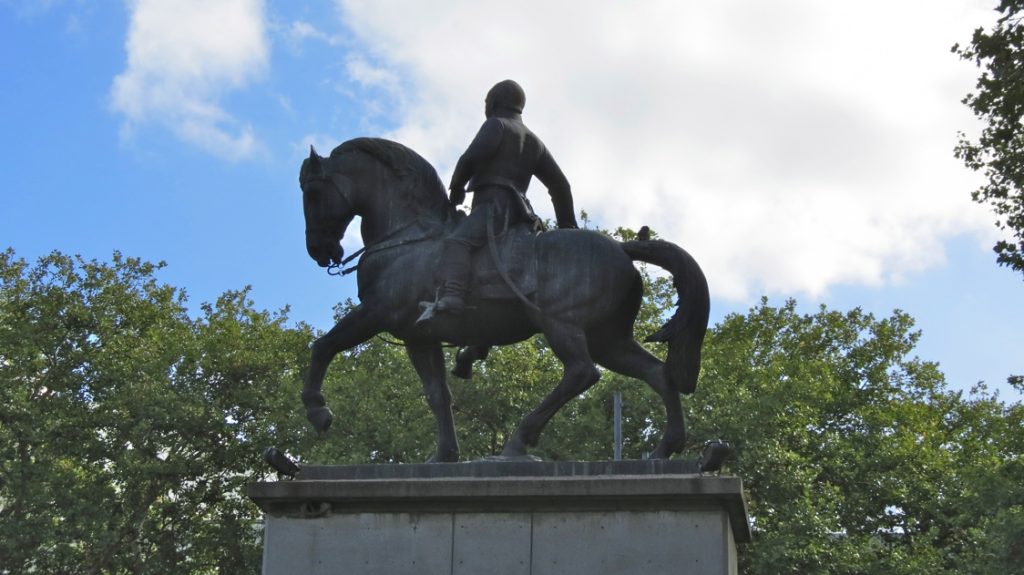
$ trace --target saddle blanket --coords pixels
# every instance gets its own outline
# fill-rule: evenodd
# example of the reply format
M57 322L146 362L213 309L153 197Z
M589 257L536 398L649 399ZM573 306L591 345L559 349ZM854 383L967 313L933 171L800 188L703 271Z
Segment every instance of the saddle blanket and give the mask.
M537 233L524 225L517 225L496 236L495 242L501 266L522 294L528 296L536 292L537 276L535 266L534 249ZM502 277L492 255L492 249L489 242L473 252L472 271L469 288L469 297L477 299L517 299L516 294Z

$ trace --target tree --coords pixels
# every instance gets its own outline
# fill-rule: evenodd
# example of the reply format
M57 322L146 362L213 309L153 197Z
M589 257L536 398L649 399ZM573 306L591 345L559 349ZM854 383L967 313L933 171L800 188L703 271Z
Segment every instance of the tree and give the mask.
M199 319L187 316L184 293L153 279L158 266L115 254L110 265L52 253L31 268L9 250L0 254L0 573L233 573L258 572L260 547L259 512L242 494L242 485L265 476L259 452L268 445L297 442L306 429L294 404L311 334L307 328L284 328L285 315L254 311L245 291L225 293L214 305L204 305Z
M739 549L742 571L749 574L804 573L987 573L1020 571L1024 566L1017 543L1024 534L1024 469L1021 465L1024 406L1007 405L980 389L967 396L949 391L937 365L913 356L918 337L912 317L898 311L881 320L858 309L842 312L821 308L814 314L799 314L794 300L776 308L764 300L746 314L733 314L709 331L698 392L683 399L690 431L688 457L695 457L704 441L721 437L731 441L738 451L729 469L744 479L755 533L754 542ZM499 452L507 434L557 381L561 368L540 337L521 344L494 350L471 382L452 381L456 420L465 458L471 459ZM661 402L643 383L605 372L600 383L564 408L550 423L534 453L548 459L608 460L611 450L611 394L624 391L625 457L637 459L652 448L662 419ZM414 412L417 432L387 441L391 461L419 461L431 454L434 427L419 393L419 385L400 349L377 340L341 358L326 384L347 397L366 394L367 382L387 390L391 401L376 403L374 421L359 421L359 427L410 430ZM665 278L646 278L649 293L637 324L638 338L656 329L673 305L673 291ZM372 447L378 439L367 433L354 454L379 453ZM354 442L333 443L330 453L346 452ZM357 388L340 373L359 373Z
M1024 405L1018 403L1006 405L980 388L968 400L957 403L947 418L957 441L949 443L958 477L955 486L959 495L954 512L949 514L949 524L963 534L959 560L961 572L991 575L1024 572L1024 548L1020 543L1024 535L1024 414Z
M1017 542L1024 534L1024 466L1024 406L1007 405L980 389L969 396L949 391L937 365L913 357L917 337L912 318L898 311L882 320L856 309L844 313L823 308L812 314L799 314L792 300L777 308L764 301L746 314L732 314L709 332L698 392L683 399L690 430L688 457L695 457L704 441L723 437L738 449L729 469L744 479L754 527L754 542L739 549L743 573L750 574L807 573L891 574L1017 572L1024 564ZM434 429L417 380L401 348L376 339L340 358L327 382L332 396L356 400L357 421L341 423L320 445L313 460L339 456L348 461L422 462L433 451ZM471 381L452 380L457 425L465 459L473 459L499 452L506 436L558 379L561 368L540 337L493 351ZM552 421L533 453L552 460L604 460L611 456L611 394L623 390L625 457L638 458L652 449L662 420L662 403L643 383L606 372L598 385L567 405ZM656 328L672 303L670 286L655 278L638 326L639 336Z
M694 435L702 438L720 436L733 440L738 452L732 470L745 480L755 532L754 542L740 550L743 572L750 574L807 573L1018 573L1024 566L1017 542L1022 537L1022 449L1021 404L1006 405L979 390L969 398L949 391L936 365L912 356L917 337L911 317L898 311L881 320L856 309L843 313L823 308L811 315L797 313L795 301L776 308L764 301L745 315L730 315L709 334L701 383L689 404Z
M304 419L298 396L314 333L306 326L287 327L285 315L254 310L244 291L230 291L191 318L182 292L153 279L159 267L116 255L109 264L52 254L31 267L8 251L0 254L0 573L256 573L259 568L259 509L242 495L243 484L268 477L259 452L272 444L314 463L421 462L433 452L436 431L419 382L401 346L379 337L337 357L324 384L328 398L347 402L326 439L317 438ZM731 314L708 333L698 391L684 400L690 434L687 457L695 457L704 441L724 437L737 448L726 470L744 478L755 540L740 547L741 572L751 575L787 573L887 574L965 573L983 575L1024 571L1024 405L1005 403L981 388L967 395L949 391L936 364L916 358L913 319L898 311L881 320L860 310L799 313L793 300L774 307L765 300L744 314ZM494 351L470 381L452 381L457 427L466 460L497 453L518 422L558 381L561 368L541 337ZM641 382L605 372L600 383L553 418L534 453L551 460L599 460L611 458L611 393L623 391L625 456L636 459L652 449L663 419L661 400ZM640 338L659 327L675 295L667 278L649 278L648 294L636 328Z
M986 124L977 140L973 141L961 132L955 153L971 170L983 172L988 181L971 194L976 202L990 205L997 217L996 226L1010 235L994 244L998 263L1024 274L1024 133L1021 122L1024 117L1024 27L1022 23L1024 4L1021 0L1000 0L996 10L1002 15L990 30L979 28L974 31L970 44L966 46L955 45L952 50L963 59L975 62L983 70L976 84L976 92L968 94L963 101Z

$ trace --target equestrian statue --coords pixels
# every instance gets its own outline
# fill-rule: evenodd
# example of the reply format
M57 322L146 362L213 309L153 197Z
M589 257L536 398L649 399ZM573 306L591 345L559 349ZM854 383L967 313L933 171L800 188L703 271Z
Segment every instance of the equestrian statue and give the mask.
M508 79L492 87L485 101L486 120L453 172L449 197L432 165L402 144L375 138L358 138L344 142L323 158L312 148L300 171L308 255L323 267L336 268L346 263L340 243L352 219L359 214L364 249L356 266L359 303L326 334L315 341L302 396L308 419L319 433L325 433L334 419L321 390L328 364L338 354L386 331L403 341L437 423L437 447L431 462L458 462L459 455L442 346L447 343L461 346L453 373L468 378L472 361L484 358L490 346L513 344L541 332L564 368L560 383L519 424L502 449L502 457L526 458L552 416L570 400L597 383L601 375L596 365L645 381L663 400L667 417L663 434L651 458L667 458L683 449L686 437L680 395L695 391L709 314L709 296L706 278L697 263L684 249L663 240L617 241L597 232L577 229L569 183L547 148L521 121L526 96L519 85ZM633 262L637 260L657 265L671 272L679 303L673 318L646 340L667 342L668 352L664 363L634 340L633 328L642 300L643 282ZM558 229L545 232L525 196L534 175L546 186L554 204ZM470 215L457 210L468 190L474 194Z

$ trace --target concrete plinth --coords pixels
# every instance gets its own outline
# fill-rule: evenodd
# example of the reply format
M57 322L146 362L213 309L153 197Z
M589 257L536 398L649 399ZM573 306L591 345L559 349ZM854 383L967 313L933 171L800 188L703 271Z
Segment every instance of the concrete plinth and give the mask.
M749 541L750 531L739 478L694 475L691 462L637 462L585 463L490 463L307 467L297 480L250 484L249 496L265 510L264 574L328 574L582 574L641 573L736 574L735 543Z

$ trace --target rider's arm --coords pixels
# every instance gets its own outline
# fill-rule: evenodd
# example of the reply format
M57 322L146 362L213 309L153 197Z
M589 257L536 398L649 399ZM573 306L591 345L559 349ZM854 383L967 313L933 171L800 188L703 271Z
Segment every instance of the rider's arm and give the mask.
M465 152L458 161L454 170L449 187L452 203L456 205L461 204L465 196L465 187L472 177L479 163L493 155L500 146L503 129L501 122L494 118L486 120Z
M575 215L570 185L566 177L550 153L545 148L539 161L535 173L536 177L545 185L551 198L555 212L558 228L578 229L578 226Z

